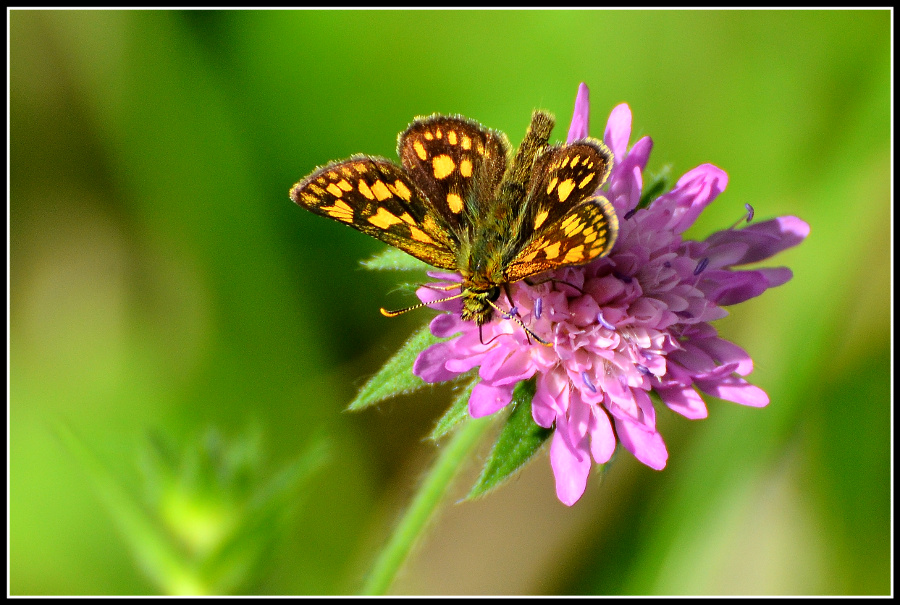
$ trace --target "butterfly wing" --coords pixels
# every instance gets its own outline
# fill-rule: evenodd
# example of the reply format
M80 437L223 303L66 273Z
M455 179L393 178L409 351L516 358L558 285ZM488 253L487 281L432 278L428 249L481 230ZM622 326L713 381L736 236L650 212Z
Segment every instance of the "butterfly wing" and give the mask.
M457 266L454 241L447 229L436 220L424 195L417 184L410 179L402 168L385 159L366 156L354 156L347 160L331 163L315 171L292 188L290 194L293 201L313 213L336 220L408 253L418 259L439 268L455 270Z
M618 232L618 219L610 202L602 196L596 195L572 207L558 219L536 231L533 238L507 267L506 275L509 282L514 282L553 269L570 265L582 264L608 254L615 242Z
M532 234L537 234L545 226L551 225L573 208L594 194L606 181L612 168L613 158L611 151L602 141L586 138L567 145L549 147L536 160L528 190L523 214L522 237L526 239Z
M459 116L434 115L416 119L398 138L398 155L410 178L423 193L434 214L457 239L466 238L473 223L491 209L486 205L496 199L497 190L506 169L509 143L502 133L485 128L473 120Z

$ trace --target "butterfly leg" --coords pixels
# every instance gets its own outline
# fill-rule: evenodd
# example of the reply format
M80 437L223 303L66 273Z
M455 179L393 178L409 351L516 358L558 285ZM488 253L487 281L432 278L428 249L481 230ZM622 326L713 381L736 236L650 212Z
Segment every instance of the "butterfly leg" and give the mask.
M528 285L534 287L546 283L550 282L563 284L569 286L573 288L582 294L585 294L584 290L573 284L564 280L560 280L555 278L547 278L543 280L535 282L531 282L528 278L522 280Z

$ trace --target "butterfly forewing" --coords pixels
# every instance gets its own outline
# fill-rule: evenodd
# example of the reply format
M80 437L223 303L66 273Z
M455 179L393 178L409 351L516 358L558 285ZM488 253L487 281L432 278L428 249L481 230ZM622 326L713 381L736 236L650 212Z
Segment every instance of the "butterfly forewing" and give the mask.
M411 180L420 188L435 214L455 236L459 237L486 209L480 206L495 199L497 189L506 168L509 145L503 134L483 127L476 122L459 116L434 115L416 119L398 138L398 155Z
M508 266L506 273L507 281L514 282L550 270L564 266L582 264L609 253L618 235L618 222L614 209L607 199L599 195L590 198L572 208L553 223L544 226L535 233L534 237Z
M316 171L293 187L290 194L294 202L317 214L336 220L398 248L431 265L446 269L456 269L457 261L450 235L435 219L419 187L411 181L401 168L385 159L366 156L356 156L346 160L332 163Z
M536 237L546 227L554 223L571 209L593 195L606 181L612 166L612 153L603 142L595 139L583 139L568 145L550 147L536 160L529 187L522 227L524 234L533 233Z

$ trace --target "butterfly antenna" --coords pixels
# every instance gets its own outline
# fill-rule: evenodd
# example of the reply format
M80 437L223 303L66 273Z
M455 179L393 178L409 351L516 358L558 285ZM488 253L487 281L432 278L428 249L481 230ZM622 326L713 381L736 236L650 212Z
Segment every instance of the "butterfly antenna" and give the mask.
M526 333L526 336L530 335L541 344L547 346L553 346L553 344L539 337L530 329L517 317L506 312L501 309L495 304L489 300L487 302L504 317L513 321L519 325Z
M381 308L380 311L385 317L394 317L413 310L428 306L432 304L440 303L463 297L463 292L452 296L428 302L429 303L421 303L402 309L391 311Z

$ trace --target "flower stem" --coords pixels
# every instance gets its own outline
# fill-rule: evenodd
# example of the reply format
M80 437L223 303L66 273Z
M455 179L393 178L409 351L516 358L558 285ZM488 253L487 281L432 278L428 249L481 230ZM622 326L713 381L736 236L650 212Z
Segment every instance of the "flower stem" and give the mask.
M491 417L471 419L461 425L447 445L423 482L408 509L400 521L385 547L380 554L362 589L363 595L382 595L386 593L401 566L408 556L417 539L447 492L450 485L467 458L491 423Z

